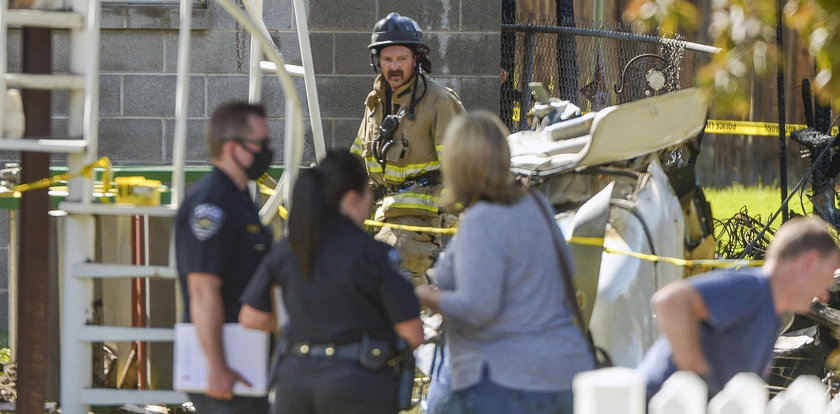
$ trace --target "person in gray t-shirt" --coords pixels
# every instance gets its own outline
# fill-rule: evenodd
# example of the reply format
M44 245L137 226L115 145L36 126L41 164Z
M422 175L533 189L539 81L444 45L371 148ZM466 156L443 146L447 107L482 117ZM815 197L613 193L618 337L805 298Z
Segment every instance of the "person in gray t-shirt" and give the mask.
M442 202L444 206L457 206L464 211L459 230L434 268L438 289L420 285L415 290L422 304L443 314L447 339L450 347L453 396L436 409L442 412L510 413L572 413L571 382L575 374L593 368L594 362L581 331L574 325L551 232L560 230L548 226L542 216L540 202L548 209L548 201L542 196L532 197L514 183L510 170L510 157L504 129L496 116L485 112L472 112L455 119L445 133L442 170L445 190ZM567 248L563 244L563 260L571 261Z

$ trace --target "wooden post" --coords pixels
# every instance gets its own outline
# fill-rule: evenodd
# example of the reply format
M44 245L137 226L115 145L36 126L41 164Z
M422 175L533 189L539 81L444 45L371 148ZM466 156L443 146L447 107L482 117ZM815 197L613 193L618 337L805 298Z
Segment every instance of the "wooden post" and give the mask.
M20 205L20 256L18 278L18 326L17 344L13 344L17 349L18 374L17 381L17 412L27 414L43 414L47 379L48 305L47 301L49 269L49 197L47 188L23 193ZM22 68L24 73L51 73L51 29L26 27L22 30L23 50ZM22 95L25 118L25 137L43 137L51 136L50 105L51 91L24 90ZM29 182L48 177L50 157L48 153L22 152L22 182Z

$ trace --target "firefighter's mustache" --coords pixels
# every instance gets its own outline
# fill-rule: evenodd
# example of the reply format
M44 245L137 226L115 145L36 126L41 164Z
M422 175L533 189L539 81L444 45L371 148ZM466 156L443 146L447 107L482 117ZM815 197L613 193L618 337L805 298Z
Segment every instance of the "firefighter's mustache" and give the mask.
M394 75L399 75L400 77L404 77L404 72L401 70L395 70L393 71L389 71L387 74L388 77L390 77Z

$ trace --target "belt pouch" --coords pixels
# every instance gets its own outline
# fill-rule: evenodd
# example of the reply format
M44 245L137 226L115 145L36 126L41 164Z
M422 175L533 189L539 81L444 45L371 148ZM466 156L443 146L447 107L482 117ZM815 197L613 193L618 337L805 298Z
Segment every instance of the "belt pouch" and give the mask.
M361 340L359 350L359 361L362 367L372 371L379 370L385 367L390 356L390 345L388 341L380 340L372 338L366 333L364 333Z

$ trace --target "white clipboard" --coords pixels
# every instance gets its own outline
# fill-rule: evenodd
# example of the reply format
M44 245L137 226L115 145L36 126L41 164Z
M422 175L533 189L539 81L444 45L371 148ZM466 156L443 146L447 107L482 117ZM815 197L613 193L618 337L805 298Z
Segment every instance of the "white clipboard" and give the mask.
M253 385L249 387L238 381L234 386L233 393L239 396L259 397L267 395L267 380L269 360L269 333L262 331L245 328L238 323L225 323L222 330L224 352L228 366L235 370ZM175 328L173 384L176 391L204 393L207 389L207 380L208 364L194 327L192 323L176 323Z

